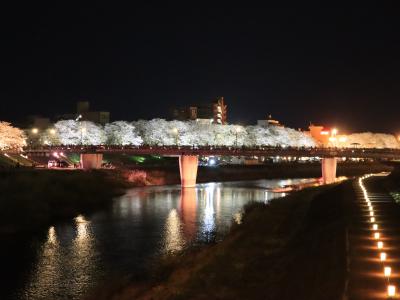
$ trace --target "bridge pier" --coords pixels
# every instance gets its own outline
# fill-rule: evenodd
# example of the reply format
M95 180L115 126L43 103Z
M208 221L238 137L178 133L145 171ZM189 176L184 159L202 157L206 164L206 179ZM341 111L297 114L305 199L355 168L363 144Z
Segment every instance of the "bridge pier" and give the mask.
M85 170L96 169L100 169L102 166L103 154L99 153L94 154L82 153L81 152L80 159L81 168Z
M321 160L322 174L323 183L325 184L329 184L335 182L336 176L337 162L337 158L333 157L334 158L324 158Z
M198 164L198 156L196 155L180 155L179 158L179 166L180 170L181 186L184 188L191 187L195 187L196 183Z

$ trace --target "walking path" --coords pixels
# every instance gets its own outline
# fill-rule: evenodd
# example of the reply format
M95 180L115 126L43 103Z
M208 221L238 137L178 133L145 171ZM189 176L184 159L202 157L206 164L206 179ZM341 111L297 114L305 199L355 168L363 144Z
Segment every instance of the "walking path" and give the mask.
M350 224L348 237L349 277L347 292L348 300L359 299L365 300L372 299L400 299L400 206L393 201L392 197L379 185L380 175L367 175L354 182L354 186L356 194L356 202L350 215ZM388 295L394 293L393 298Z

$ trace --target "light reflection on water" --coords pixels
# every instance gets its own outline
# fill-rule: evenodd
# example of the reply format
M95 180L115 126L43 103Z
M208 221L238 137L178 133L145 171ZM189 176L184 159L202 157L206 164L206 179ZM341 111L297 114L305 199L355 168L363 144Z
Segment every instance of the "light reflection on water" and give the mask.
M145 275L150 259L159 255L180 251L193 244L219 240L227 233L233 221L237 223L241 222L241 210L245 204L252 201L267 202L273 198L283 196L285 193L273 193L266 189L299 183L301 179L287 180L260 180L256 181L200 184L195 188L189 188L181 190L179 186L170 186L139 188L129 189L126 194L118 198L111 209L89 216L78 215L71 223L60 224L49 228L45 240L34 240L32 244L36 259L21 272L13 275L22 282L16 292L12 291L16 299L78 299L101 282L110 278L129 275L141 277ZM18 257L12 257L12 248L9 255L17 261ZM29 273L25 278L21 273ZM2 295L0 290L0 298L5 299Z

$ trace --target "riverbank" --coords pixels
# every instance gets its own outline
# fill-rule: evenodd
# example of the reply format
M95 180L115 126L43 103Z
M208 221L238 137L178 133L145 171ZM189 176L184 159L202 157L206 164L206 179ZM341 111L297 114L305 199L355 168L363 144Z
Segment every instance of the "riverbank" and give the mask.
M321 177L321 163L272 163L271 164L255 165L229 165L214 167L208 167L200 166L198 170L197 183L213 182L266 179L287 178L316 178ZM138 185L157 185L180 184L179 166L177 165L157 167L145 166L135 166L133 170L126 170L126 178ZM392 170L392 166L376 162L364 162L360 163L350 162L338 163L337 172L337 176L345 176L349 177L362 175L368 173L389 172Z
M121 178L117 177L109 172L103 171L84 172L76 170L71 171L17 169L15 170L0 171L0 234L13 233L21 231L32 231L60 220L74 217L81 213L87 213L111 204L113 197L117 195L122 194L127 185Z
M340 184L302 190L284 198L273 200L268 204L256 203L247 206L240 225L234 225L230 233L222 242L175 256L165 257L158 262L151 281L132 284L121 287L121 284L102 289L88 299L113 299L117 300L134 299L340 299L344 289L346 274L346 232L348 199L354 196L351 180Z

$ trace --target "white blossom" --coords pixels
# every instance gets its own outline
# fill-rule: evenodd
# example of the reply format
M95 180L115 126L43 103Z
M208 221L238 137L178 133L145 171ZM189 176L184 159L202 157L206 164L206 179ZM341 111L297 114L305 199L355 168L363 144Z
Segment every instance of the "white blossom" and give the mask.
M104 129L107 137L107 144L114 145L141 145L143 141L141 137L137 133L135 126L131 123L123 121L117 121L110 123L106 124Z
M104 131L102 127L92 122L86 121L62 120L55 123L55 127L60 140L61 144L66 145L98 145L105 144L106 140L106 136Z
M357 133L351 134L346 136L346 140L343 146L346 147L371 148L391 148L396 149L400 148L399 142L394 135L389 134L377 133L365 132L363 133Z

